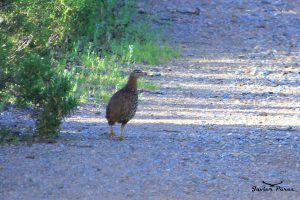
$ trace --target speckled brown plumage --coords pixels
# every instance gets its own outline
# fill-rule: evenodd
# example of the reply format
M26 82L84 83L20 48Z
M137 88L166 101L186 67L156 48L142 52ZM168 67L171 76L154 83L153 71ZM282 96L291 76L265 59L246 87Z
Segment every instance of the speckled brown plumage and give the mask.
M120 139L123 139L124 129L125 125L133 118L136 112L138 104L137 79L142 76L144 76L147 74L139 70L134 70L130 75L127 84L120 90L115 93L111 98L107 106L106 111L106 118L108 122L108 123L111 127L111 136L114 136L113 125L116 123L121 123L121 135Z

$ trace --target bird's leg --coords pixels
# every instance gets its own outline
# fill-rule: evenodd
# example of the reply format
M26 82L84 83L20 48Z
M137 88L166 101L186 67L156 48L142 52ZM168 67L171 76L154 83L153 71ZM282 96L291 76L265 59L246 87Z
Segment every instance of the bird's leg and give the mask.
M124 132L125 124L122 124L121 127L121 137L120 135L119 140L121 140L121 141L125 139L124 134Z
M110 129L111 129L110 133L110 137L114 137L115 135L115 133L113 129L113 125L110 125Z

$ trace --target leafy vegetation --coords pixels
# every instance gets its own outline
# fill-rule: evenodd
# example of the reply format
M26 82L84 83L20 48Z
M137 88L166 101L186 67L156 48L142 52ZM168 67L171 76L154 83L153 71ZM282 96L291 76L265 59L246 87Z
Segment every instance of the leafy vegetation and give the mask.
M15 104L21 106L30 105L34 107L37 126L37 134L44 138L52 138L58 136L61 120L73 111L78 103L84 101L107 101L111 93L123 86L126 81L126 75L136 63L157 64L179 55L166 46L159 44L157 36L150 31L146 19L138 19L135 7L135 1L124 0L19 0L3 0L0 4L0 108L8 104ZM156 86L142 81L141 85L145 88L155 88Z

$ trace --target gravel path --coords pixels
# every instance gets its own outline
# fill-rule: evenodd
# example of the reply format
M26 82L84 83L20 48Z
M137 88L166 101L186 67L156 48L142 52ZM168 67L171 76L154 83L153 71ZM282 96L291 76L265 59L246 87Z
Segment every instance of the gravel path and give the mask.
M153 67L143 66L155 76L148 79L162 86L159 91L142 93L136 118L130 122L126 128L126 141L110 140L107 135L108 127L104 118L104 107L90 104L82 106L76 114L66 120L63 126L61 139L55 144L34 144L30 146L21 145L0 147L0 199L31 199L102 199L108 200L131 199L179 199L244 199L261 199L296 200L300 199L300 44L300 0L264 0L260 1L206 0L153 0L147 6L140 2L140 12L155 16L153 20L155 26L163 26L169 43L180 48L182 57L167 64ZM0 117L3 122L11 116L11 112L3 112ZM254 186L270 191L252 191ZM283 182L277 186L271 187L261 181L273 184ZM295 191L275 191L287 189Z

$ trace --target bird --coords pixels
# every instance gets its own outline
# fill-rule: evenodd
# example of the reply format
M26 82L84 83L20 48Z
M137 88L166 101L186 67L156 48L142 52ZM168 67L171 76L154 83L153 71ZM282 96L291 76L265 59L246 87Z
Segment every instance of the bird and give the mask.
M280 182L275 184L271 184L264 181L261 182L263 183L270 186L270 187L274 187L275 186L283 183L283 181Z
M127 83L124 87L112 95L106 108L106 118L110 127L110 136L113 137L115 136L115 131L114 133L113 126L117 123L121 123L121 135L119 138L120 140L124 140L124 129L126 125L134 116L136 112L138 104L138 97L137 82L138 78L147 76L147 73L142 71L138 69L136 69L130 73Z

